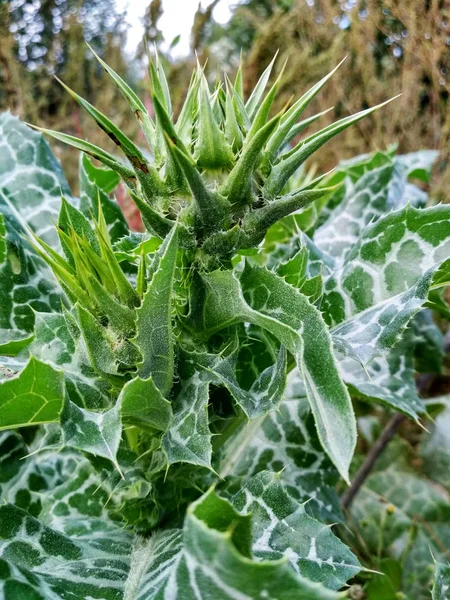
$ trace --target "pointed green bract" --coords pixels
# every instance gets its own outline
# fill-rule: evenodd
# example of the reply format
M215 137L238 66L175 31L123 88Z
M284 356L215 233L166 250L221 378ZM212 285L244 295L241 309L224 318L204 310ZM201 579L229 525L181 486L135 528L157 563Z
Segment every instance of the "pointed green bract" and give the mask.
M131 109L140 123L145 136L151 148L154 146L155 132L155 126L145 106L138 96L122 78L106 63L102 60L88 44L91 51L105 70L111 77L123 95L127 100Z
M99 147L86 141L67 134L42 128L34 127L36 130L46 134L81 151L98 160L119 174L127 183L131 182L131 183L135 182L136 178L134 171L118 160L111 154L103 150Z
M132 141L104 115L92 105L77 94L62 82L58 80L68 92L88 113L97 123L102 130L111 138L113 142L119 146L136 171L141 171L148 174L150 168L142 153Z
M83 154L80 157L79 173L80 191L80 209L86 217L90 218L92 214L98 220L98 208L99 202L107 223L109 235L112 241L115 242L129 233L129 229L123 214L117 202L113 199L109 198L108 193L112 192L116 187L120 180L117 174L110 169L100 168L94 167L87 155Z
M366 110L349 117L344 118L301 141L292 151L285 155L281 156L279 162L274 165L265 183L264 187L266 196L271 198L279 194L288 180L295 172L306 160L310 156L324 144L336 135L348 127L369 115L391 101L390 100L375 107Z
M118 371L118 363L117 356L113 350L113 342L108 333L101 325L87 310L78 305L77 313L78 321L93 367L99 372L108 375L117 375Z
M245 145L237 162L223 186L221 187L220 192L229 199L230 204L238 204L247 198L251 192L250 188L252 180L253 171L257 168L260 160L260 154L263 147L267 140L278 124L280 118L277 116L267 123L253 138L248 145Z
M276 58L276 55L270 63L261 76L257 83L248 100L245 105L245 107L250 119L254 119L253 118L255 114L262 102L265 89L269 80Z
M177 146L173 145L172 150L184 173L190 187L196 203L199 215L200 227L206 231L209 232L219 229L226 224L229 210L229 203L219 194L214 192L210 192L205 185L200 175L192 162Z
M266 161L271 164L274 161L276 154L285 140L288 136L293 137L299 133L299 130L293 132L296 122L306 108L327 82L334 74L343 62L342 60L333 70L316 84L305 94L293 104L283 116L278 129L272 136L268 143ZM311 118L315 120L318 115Z
M214 117L209 97L209 92L206 81L204 76L201 77L199 96L198 137L195 149L195 157L197 162L197 166L201 169L213 169L227 168L231 166L233 162L233 153L227 141L224 133L219 127Z

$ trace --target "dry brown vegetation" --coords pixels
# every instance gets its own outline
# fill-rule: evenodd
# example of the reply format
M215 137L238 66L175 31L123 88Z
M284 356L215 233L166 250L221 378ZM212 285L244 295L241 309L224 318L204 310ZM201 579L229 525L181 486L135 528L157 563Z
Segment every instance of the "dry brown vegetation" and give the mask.
M268 63L275 52L279 50L278 65L289 59L282 82L283 102L307 89L332 68L347 54L347 59L338 72L317 99L313 108L318 112L334 105L334 114L330 119L346 115L379 103L399 93L402 97L345 132L321 151L320 157L325 167L333 166L338 159L398 143L400 152L409 152L424 148L436 148L441 152L435 175L433 193L434 199L443 201L450 184L450 117L449 102L450 78L450 0L411 0L400 2L396 0L378 0L358 1L350 14L351 26L342 31L335 23L343 14L339 4L330 0L316 0L314 7L308 7L303 0L295 0L291 9L286 12L278 9L269 20L259 19L245 7L238 9L251 20L256 31L253 47L246 57L249 75L246 84L251 88L262 69Z

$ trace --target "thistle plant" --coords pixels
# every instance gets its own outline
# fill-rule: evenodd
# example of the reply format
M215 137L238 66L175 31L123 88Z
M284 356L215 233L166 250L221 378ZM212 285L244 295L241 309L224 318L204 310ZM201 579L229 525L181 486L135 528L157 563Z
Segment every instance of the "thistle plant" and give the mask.
M423 208L425 195L410 179L428 177L435 153L396 157L393 149L340 164L335 171L314 178L303 165L328 140L380 107L373 107L294 140L324 113L303 119L302 114L338 67L276 116L271 113L283 72L269 87L273 60L248 99L244 100L242 67L233 84L227 77L211 91L201 65L195 70L180 115L174 120L167 81L158 58L149 63L154 118L124 80L97 57L119 88L140 124L149 148L144 151L75 91L65 88L117 145L124 159L69 134L40 130L80 150L80 200L73 197L40 134L32 134L8 115L3 118L4 150L15 162L18 178L1 191L2 326L8 333L1 348L5 356L0 393L0 428L7 430L39 425L28 434L6 431L2 441L16 459L1 493L10 504L0 507L1 539L9 577L3 596L16 599L22 589L38 598L290 598L324 599L341 597L336 591L363 569L358 559L325 525L342 518L335 487L339 477L347 484L356 442L356 420L351 399L379 402L418 421L426 410L414 387L412 327L420 326L416 314L425 303L444 312L441 291L448 281L450 207ZM118 205L108 196L121 179L141 213L146 233L130 232ZM34 164L37 185L19 181L25 164ZM14 193L18 185L27 186L27 194ZM62 556L56 575L52 566ZM57 223L50 225L58 205Z

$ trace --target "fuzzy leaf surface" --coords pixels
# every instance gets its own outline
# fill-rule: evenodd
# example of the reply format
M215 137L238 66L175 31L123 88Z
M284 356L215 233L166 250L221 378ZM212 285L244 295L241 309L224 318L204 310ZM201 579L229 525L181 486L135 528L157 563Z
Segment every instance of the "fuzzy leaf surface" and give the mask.
M356 425L350 398L338 372L330 336L321 315L308 299L272 272L247 265L239 281L231 272L217 271L203 278L205 284L203 302L198 318L204 331L215 331L237 322L247 321L264 328L277 338L294 356L306 385L307 394L316 422L321 442L343 477L348 480L348 469L356 441Z
M450 565L448 564L436 563L435 576L432 592L432 600L448 600L450 597Z
M151 378L143 379L138 377L126 383L121 392L118 401L122 418L126 422L142 427L147 427L161 431L166 431L170 424L173 418L171 404L162 395Z
M307 514L306 507L290 497L284 488L279 477L273 473L261 472L248 481L238 493L231 500L235 508L241 513L252 513L253 533L252 551L255 556L264 560L275 560L287 556L291 565L298 574L312 581L320 582L329 588L338 590L349 579L361 570L359 562L349 549L335 536L327 525L322 524Z
M173 384L174 364L174 356L171 319L172 315L172 294L177 255L177 231L175 226L162 245L159 254L154 258L157 262L156 269L149 284L141 305L137 312L137 333L135 341L143 356L143 362L139 365L138 374L144 379L152 376L153 380L164 396L169 392Z
M91 364L84 340L73 316L69 313L36 313L35 337L30 348L33 355L52 364L56 367L63 368L66 387L70 399L76 404L83 408L90 409L98 409L108 407L111 401L108 383L98 378Z
M336 600L342 596L323 586L301 577L289 566L285 557L275 561L254 560L246 554L250 543L250 517L239 514L228 501L211 492L206 494L189 508L182 531L182 549L176 554L180 538L174 531L156 536L141 552L147 552L150 559L148 574L142 573L141 591L137 596L138 600L167 599L174 600L181 597L191 600L201 598L205 600L222 599L252 600L262 594L275 600L287 600L293 598L300 600ZM155 571L160 575L155 578Z

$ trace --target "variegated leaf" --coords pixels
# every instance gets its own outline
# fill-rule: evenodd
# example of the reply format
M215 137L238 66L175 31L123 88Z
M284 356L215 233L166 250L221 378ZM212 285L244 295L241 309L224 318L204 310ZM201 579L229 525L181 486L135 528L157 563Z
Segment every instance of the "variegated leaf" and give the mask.
M211 437L209 426L208 410L209 396L209 384L208 377L195 372L189 379L182 381L181 388L172 403L174 416L173 421L168 430L162 437L162 447L170 464L179 462L183 462L211 468L211 458L212 454Z
M279 409L242 427L226 444L216 468L222 476L231 475L237 476L244 482L261 471L268 470L277 473L282 472L281 480L291 496L300 502L305 502L306 512L318 519L330 522L341 521L342 515L339 500L335 488L339 475L330 460L321 447L314 421L306 399L304 387L297 379L294 373L288 378L287 399L281 403Z
M0 244L4 250L0 254L0 353L14 356L32 341L35 318L35 311L44 311L49 313L60 310L62 297L61 292L51 271L37 255L33 253L30 247L11 224L9 220L5 221L4 216L0 212Z
M334 325L332 338L343 347L347 346L364 363L387 352L399 339L408 322L425 302L433 272L450 255L450 209L444 205L425 209L418 209L408 206L398 211L391 212L367 227L341 267L331 275L325 283L325 291L321 306L329 322Z
M72 402L68 401L61 416L61 425L63 442L64 446L72 447L87 453L106 458L112 462L120 472L120 468L117 461L117 455L122 433L122 425L120 415L120 408L118 404L103 412L93 412L79 407Z
M356 498L352 506L352 512L359 535L363 536L366 547L372 553L379 553L401 559L403 564L402 589L407 596L421 600L428 600L433 577L433 556L438 560L445 561L450 541L450 527L449 523L450 503L448 495L443 489L433 485L429 479L414 472L408 464L410 460L401 444L392 443ZM413 534L406 546L405 542Z
M279 560L255 560L251 558L251 515L240 515L229 502L212 492L208 492L188 509L182 533L182 545L178 531L161 532L144 545L140 544L135 549L130 577L126 585L126 598L144 600L158 599L175 600L179 598L212 600L218 598L225 600L249 600L260 597L276 600L336 600L341 596L321 585L300 576L288 565L286 557Z
M432 600L449 600L450 596L450 564L436 563L435 576L432 592Z
M36 319L35 338L31 346L31 352L37 357L52 363L56 366L64 369L64 375L67 391L71 400L79 406L88 409L97 409L109 407L111 402L110 387L108 383L99 379L91 365L87 349L83 338L75 320L71 313L66 312L61 314L36 313Z
M267 330L281 342L294 356L306 385L307 394L316 422L321 443L344 478L348 481L348 468L356 442L356 425L350 398L338 372L330 336L319 312L305 297L272 272L247 265L239 280L229 271L216 271L203 277L203 288L198 290L199 297L194 300L196 311L191 317L191 326L200 330L205 336L237 322L250 322Z
M138 373L140 377L145 378L152 376L153 380L164 396L169 392L173 384L174 364L174 356L171 320L172 316L172 293L177 257L177 230L175 226L159 250L155 258L156 264L152 265L153 274L144 296L141 307L137 310L137 333L135 341L144 359L139 366Z
M361 570L361 565L353 554L332 532L329 526L322 524L307 514L305 505L300 504L288 495L282 484L282 477L265 471L251 478L236 495L231 498L231 502L238 511L243 514L251 513L253 526L252 537L252 551L255 557L264 560L275 560L287 557L294 570L300 575L312 581L319 582L329 588L338 590L351 578Z
M72 196L60 166L42 135L35 132L9 113L2 113L0 117L0 201L1 211L9 222L22 232L29 226L37 235L55 248L59 248L59 240L53 223L57 221L62 193L68 198Z
M356 360L350 357L343 357L339 362L339 367L342 377L349 387L352 395L365 400L381 402L407 415L416 420L425 413L425 405L418 395L415 379L414 360L414 341L412 331L407 331L402 340L391 349L384 358L375 358L364 367Z
M248 390L242 388L235 375L236 349L230 354L226 356L222 354L196 353L192 352L186 355L185 360L190 362L199 370L204 372L203 377L209 379L211 383L224 386L231 394L236 402L245 413L249 419L257 418L276 408L282 398L286 382L286 349L281 345L274 362L258 373Z

